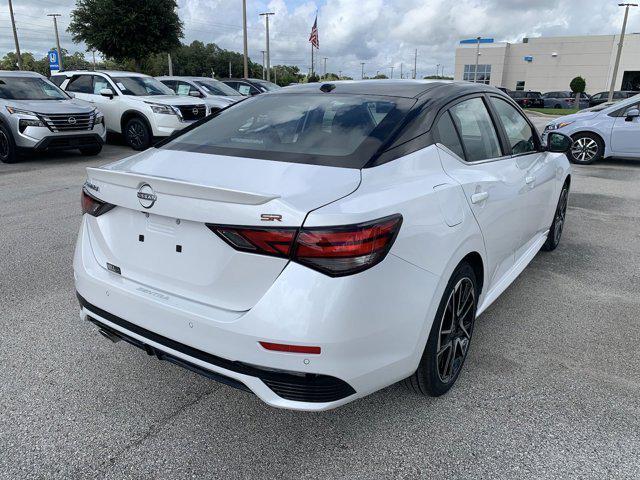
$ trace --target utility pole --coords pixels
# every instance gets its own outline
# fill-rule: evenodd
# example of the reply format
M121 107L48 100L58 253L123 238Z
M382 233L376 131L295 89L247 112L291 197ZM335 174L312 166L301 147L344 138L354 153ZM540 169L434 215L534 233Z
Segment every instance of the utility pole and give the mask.
M168 53L168 66L169 76L173 76L173 68L171 55L172 54ZM95 71L95 67L94 65L94 69Z
M390 78L393 79L394 66L391 66L390 69L391 70L390 74Z
M477 81L477 77L478 63L480 52L479 53L480 48L480 44L481 38L479 35L476 39L477 40L476 55L475 62L474 79L474 83L478 82Z
M400 79L403 79L403 64L401 61L400 66Z
M416 79L417 71L417 49L415 49L414 60L413 78L414 79Z
M265 67L265 50L261 51L262 55L262 79L264 80L266 78Z
M339 71L338 77L340 80L342 76L342 72L340 69Z
M246 0L243 0L243 45L244 49L243 60L243 69L244 67L243 74L243 78L249 78L248 63L248 50L247 27L246 2Z
M361 79L364 79L364 67L365 63L363 62L361 62Z
M269 16L276 14L272 12L265 12L258 15L264 16L266 21L266 80L270 82L270 56L269 33Z
M63 64L62 51L61 51L59 38L57 22L57 17L61 16L61 14L54 13L52 14L47 14L47 16L53 17L54 28L55 30L56 42L58 55L60 71L64 70Z
M274 67L274 83L278 84L277 83L277 69L278 68Z
M96 58L95 54L96 50L94 49L92 49L93 63L93 69L95 72L96 68Z
M228 65L229 69L229 78L232 78L232 63L230 60Z
M10 16L11 18L13 32L15 44L17 60L18 68L20 70L22 70L22 62L20 50L15 21L12 3L12 0L8 0Z
M637 7L639 4L625 3L621 3L617 6L625 6L625 11L623 23L615 61L614 68L611 80L608 98L608 102L612 102L615 88L615 84L617 77L618 69L622 51L626 28L629 10L630 7Z
M323 78L326 79L327 73L327 61L328 57L323 57L324 61L324 71Z
M437 64L436 69L436 77L438 77L439 76L440 64Z

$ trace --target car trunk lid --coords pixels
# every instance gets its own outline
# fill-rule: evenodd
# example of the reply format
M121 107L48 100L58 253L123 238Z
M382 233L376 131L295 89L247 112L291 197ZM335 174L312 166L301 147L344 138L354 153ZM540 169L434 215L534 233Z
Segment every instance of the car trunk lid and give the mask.
M101 200L119 206L102 216L88 219L92 247L97 260L105 269L109 263L120 268L121 275L149 287L217 307L235 311L248 311L264 294L286 265L286 259L240 252L233 249L210 230L205 224L275 227L301 227L308 212L347 195L356 190L360 182L360 170L166 150L151 149L142 153L101 168L88 168L87 191Z

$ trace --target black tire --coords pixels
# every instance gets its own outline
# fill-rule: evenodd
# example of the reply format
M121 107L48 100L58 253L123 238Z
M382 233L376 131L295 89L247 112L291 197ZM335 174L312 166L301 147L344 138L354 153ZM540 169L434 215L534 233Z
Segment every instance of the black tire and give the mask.
M604 154L604 143L599 136L588 132L583 132L573 135L572 138L573 142L570 150L567 154L568 158L571 163L585 165L591 164L602 159Z
M437 397L443 395L453 386L461 371L469 349L475 321L478 294L477 281L473 268L467 263L461 263L454 272L446 287L434 320L425 349L416 372L404 381L405 386L411 390L421 395ZM455 321L453 315L454 309L463 314ZM462 309L454 307L460 302L459 298L464 298ZM447 344L451 344L447 354ZM453 360L449 359L453 354Z
M560 104L556 104L554 107L554 109L562 109L562 105Z
M566 217L566 212L568 200L569 188L569 184L565 183L561 192L556 209L546 242L542 245L542 250L547 251L552 251L556 249L560 242L561 237Z
M8 128L4 125L0 124L0 161L7 164L12 163L16 163L19 159L16 149L15 143L12 135Z
M89 156L94 156L99 154L102 150L102 146L101 144L97 144L96 146L90 147L81 148L79 149L82 155Z
M150 129L145 121L138 117L133 117L126 122L124 130L124 135L125 141L132 149L139 151L145 150L151 146L152 141L152 137Z

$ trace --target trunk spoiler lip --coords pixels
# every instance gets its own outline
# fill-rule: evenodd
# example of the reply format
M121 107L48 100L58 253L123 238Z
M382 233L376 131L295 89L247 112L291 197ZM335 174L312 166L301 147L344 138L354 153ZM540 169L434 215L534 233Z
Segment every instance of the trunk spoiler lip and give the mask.
M106 169L102 168L88 167L87 171L88 181L92 183L98 182L138 189L144 184L149 184L155 192L165 194L219 202L253 205L261 205L281 197L281 195L258 192L251 192L190 182L169 177L158 176Z

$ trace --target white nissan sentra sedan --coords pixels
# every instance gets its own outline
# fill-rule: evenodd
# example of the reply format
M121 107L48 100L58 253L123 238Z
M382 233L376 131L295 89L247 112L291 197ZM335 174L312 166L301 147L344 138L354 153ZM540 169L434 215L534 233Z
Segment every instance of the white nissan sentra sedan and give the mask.
M102 335L114 341L123 340L159 357L227 384L250 391L272 406L303 410L327 410L402 380L417 393L436 396L446 393L458 378L469 349L476 318L509 286L540 249L553 250L561 239L570 184L569 137L550 131L547 147L517 105L499 90L481 84L413 81L365 81L301 85L264 94L234 105L191 126L149 150L99 168L89 168L82 194L83 217L74 260L75 280L82 318L96 325Z

